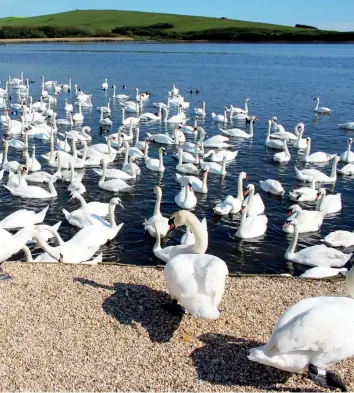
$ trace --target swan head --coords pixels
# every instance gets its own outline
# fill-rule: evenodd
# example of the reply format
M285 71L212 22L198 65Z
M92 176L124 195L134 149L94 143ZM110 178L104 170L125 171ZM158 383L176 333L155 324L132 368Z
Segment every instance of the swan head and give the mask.
M298 220L296 218L291 216L292 217L289 217L283 226L283 227L287 227L291 225L293 225L295 228L298 224Z
M115 197L111 199L109 203L111 205L117 205L124 209L124 206L120 198L119 197Z
M167 155L166 149L162 147L158 150L164 155Z
M244 192L244 197L246 197L250 192L255 190L255 186L252 184L248 184L246 187L245 191Z
M322 198L321 197L321 196L325 196L326 194L326 189L323 188L319 188L315 199L316 201Z
M353 139L351 138L349 138L348 141L348 145L351 145L353 143Z
M76 191L72 191L70 195L68 201L69 202L74 199L77 198L79 198L80 194Z
M311 142L311 138L309 137L307 137L306 140L306 144L309 144Z
M196 216L192 213L186 210L181 210L172 214L168 222L169 228L168 233L174 230L175 228L186 225L192 217L196 218Z
M240 172L239 177L239 178L243 180L247 180L247 173L245 172Z
M289 218L289 219L302 212L302 208L299 205L295 204L291 206L290 206L288 210L287 215Z
M276 121L278 120L276 116L273 116L271 121L274 123L278 122Z
M318 97L316 97L313 99L319 101L321 99Z
M162 190L160 186L155 186L153 190L152 189L152 194L150 195L162 195Z

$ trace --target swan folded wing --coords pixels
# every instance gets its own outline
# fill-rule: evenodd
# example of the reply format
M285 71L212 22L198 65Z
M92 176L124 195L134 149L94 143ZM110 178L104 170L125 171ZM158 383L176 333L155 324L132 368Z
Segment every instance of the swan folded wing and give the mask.
M207 294L211 296L211 303L216 306L220 303L225 287L225 277L228 276L228 269L224 261L216 257L212 256L213 259L208 264L205 269L205 290Z
M328 356L329 363L342 359L347 356L350 349L348 344L348 340L353 342L352 331L354 324L354 301L350 299L350 303L340 301L329 304L324 303L309 310L299 315L274 334L272 341L276 346L281 354L294 351L309 351L319 352L318 359ZM324 367L328 365L324 363L316 365L320 367ZM320 360L325 362L325 358Z

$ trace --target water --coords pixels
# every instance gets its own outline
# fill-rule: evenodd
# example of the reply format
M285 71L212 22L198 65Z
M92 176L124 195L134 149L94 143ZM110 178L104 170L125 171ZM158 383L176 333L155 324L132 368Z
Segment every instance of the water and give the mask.
M306 124L305 135L312 137L312 151L326 151L330 153L343 153L346 149L348 136L352 136L353 132L338 129L337 123L354 120L353 76L354 45L218 44L82 43L76 44L42 44L1 46L0 80L5 81L8 75L15 76L22 71L35 82L30 89L35 99L39 99L41 75L67 84L70 75L85 93L93 93L93 110L84 110L85 124L91 126L95 144L103 140L99 133L99 114L95 106L107 105L107 96L112 95L112 88L106 93L99 89L105 77L111 85L127 85L129 94L135 94L135 87L152 92L152 97L145 107L145 111L155 112L151 102L166 101L168 92L174 82L190 104L189 117L193 117L192 108L202 106L202 101L206 101L208 117L201 124L210 136L218 134L218 125L211 121L211 112L222 113L225 105L243 106L244 97L251 97L250 113L259 116L253 140L232 142L239 153L237 159L227 166L228 176L209 175L209 194L198 196L198 204L193 212L200 218L207 217L209 236L209 252L225 260L231 272L254 273L285 273L298 274L306 268L285 261L284 254L290 240L281 230L287 209L292 203L288 197L288 191L301 184L296 181L294 165L303 167L295 150L291 148L292 160L286 165L274 165L272 158L274 152L265 148L266 121L275 114L286 129L291 129L300 121ZM172 157L174 148L167 147L166 172L162 175L147 170L141 161L142 174L135 183L134 192L120 195L126 209L116 209L117 223L124 222L124 227L115 240L102 248L105 261L144 265L156 265L157 261L152 252L154 239L144 234L142 224L153 212L155 200L151 193L156 184L163 184L163 201L161 209L166 217L178 209L173 197L179 192L179 185L174 181L176 160ZM229 194L237 195L237 178L240 171L247 171L249 183L254 183L259 192L258 181L270 178L279 180L287 192L283 199L260 192L266 207L266 213L269 219L267 233L261 238L244 241L234 237L240 221L240 215L221 217L214 216L212 208ZM59 220L63 221L60 232L66 240L78 231L66 222L61 209L73 210L79 206L78 201L68 202L67 183L57 182L59 196L51 201L23 200L12 196L0 186L0 219L17 209L30 206L38 210L50 204L46 222L52 225ZM317 244L328 233L336 229L352 230L351 212L354 204L352 196L353 182L350 178L339 178L334 190L342 194L343 210L339 213L326 218L320 232L300 235L299 247ZM98 176L90 169L86 169L84 180L87 190L84 199L108 202L113 195L98 188ZM313 109L315 96L321 97L321 105L332 108L333 114L315 119ZM61 93L57 107L58 119L66 116L63 110L65 97L74 102L75 94ZM120 104L112 101L113 131L117 130L121 117ZM141 139L148 131L157 132L166 129L158 123L141 124ZM49 150L49 143L36 140L36 146L43 170L48 168L39 155ZM183 232L176 232L164 244L177 244ZM157 157L159 146L152 144L148 155ZM20 159L21 153L10 150L9 159ZM189 90L202 90L200 95L190 95ZM120 156L114 165L120 168L123 160ZM330 173L330 165L321 167L325 172ZM244 126L234 122L234 126Z

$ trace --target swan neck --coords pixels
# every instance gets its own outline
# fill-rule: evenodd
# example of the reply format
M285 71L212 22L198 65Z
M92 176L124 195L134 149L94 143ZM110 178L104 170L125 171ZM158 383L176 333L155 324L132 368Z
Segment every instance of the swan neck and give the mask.
M292 257L295 253L295 249L297 244L298 239L298 235L299 231L298 230L298 226L296 225L294 225L294 230L291 242L286 252L286 256L288 257Z
M159 153L159 168L163 168L163 153L161 150Z
M156 227L155 223L154 226L155 224L156 240L153 249L154 252L162 250L161 249L161 235L159 225Z
M162 196L162 192L159 190L156 195L156 200L154 210L154 216L161 216L160 206L161 204Z
M238 190L237 199L241 200L242 201L244 200L243 191L243 178L241 174L240 173L238 180Z
M307 144L305 152L305 157L309 156L310 155L311 147L311 141L309 140L308 139Z
M197 218L196 216L192 215L192 212L187 218L185 224L186 226L190 228L195 237L195 243L192 247L193 251L198 254L204 254L206 251L208 247L208 238L206 230L204 227Z
M338 161L335 159L333 159L331 174L330 178L331 176L332 180L333 178L336 179L337 177L337 167Z
M116 204L110 203L109 208L109 217L110 225L111 229L115 228L117 226L116 224L114 212L115 212Z

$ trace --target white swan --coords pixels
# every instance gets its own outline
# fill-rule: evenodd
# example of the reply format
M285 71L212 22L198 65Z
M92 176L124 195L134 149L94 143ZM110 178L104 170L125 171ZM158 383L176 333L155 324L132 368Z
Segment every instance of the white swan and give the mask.
M260 195L259 194L255 194L255 186L252 184L248 184L246 188L245 187L244 197L248 197L244 200L243 204L247 204L247 215L249 216L260 215L264 213L265 209L265 207L262 199Z
M292 201L307 202L311 202L316 201L317 195L317 191L315 187L316 181L314 177L312 181L310 187L302 187L298 189L294 189L293 191L289 191L289 196Z
M131 168L131 173L118 169L114 168L107 168L106 171L106 178L120 179L127 180L133 179L136 178L136 173L134 165L132 165ZM94 169L94 173L95 172L100 176L102 176L103 172L103 170L98 169Z
M268 126L267 137L264 145L272 149L278 150L282 150L284 149L284 145L282 141L283 140L279 140L275 139L273 140L270 138L271 136L272 120L268 120Z
M71 175L71 179L70 183L67 188L68 191L71 192L75 191L81 194L86 192L86 188L83 184L80 178L75 178L74 164L71 160L70 165Z
M273 161L281 163L285 163L290 161L291 157L289 150L288 151L287 141L285 138L283 141L283 145L284 151L279 152L274 154L273 159Z
M297 124L294 129L294 133L289 132L284 130L284 128L282 125L278 124L273 120L272 121L273 125L275 125L278 131L274 132L271 134L271 138L276 139L278 139L290 141L295 141L297 140L299 135L298 128L300 127L301 123Z
M352 130L354 129L354 122L348 122L344 123L338 124L339 127L343 129L347 129Z
M127 100L131 97L129 95L123 94L118 94L117 96L116 91L116 85L114 85L112 86L113 90L113 94L112 97L119 100Z
M69 119L57 119L56 122L58 125L66 125L73 126L73 121L71 112L69 112Z
M351 333L354 326L353 320L354 302L352 298L333 296L322 296L304 299L287 309L282 315L273 329L272 335L266 344L250 350L249 360L290 372L301 372L305 369L312 381L328 390L339 389L343 392L348 390L341 378L335 372L325 370L336 362L343 360L354 355L354 344L351 338ZM346 276L347 289L351 297L354 297L353 284L353 269L351 269Z
M338 170L336 171L342 175L350 176L354 175L354 164L348 164L344 166L340 169L336 169Z
M293 143L293 147L296 149L306 149L307 147L307 140L306 138L302 138L304 132L305 126L303 123L299 123L298 128L299 136L298 134L298 139Z
M25 157L26 161L26 166L28 170L28 171L33 172L42 170L41 169L41 165L37 159L36 160L35 153L36 149L34 145L32 148L32 156L30 159L28 151L26 150L23 151L23 156Z
M233 117L238 114L242 114L247 115L249 111L248 106L248 102L250 102L250 99L248 98L246 98L244 104L245 104L244 109L237 107L232 106L234 105L230 105L230 110L229 110L231 113L231 117Z
M298 222L295 218L291 220L286 223L294 227L292 240L285 254L285 258L289 261L302 264L308 266L342 267L346 264L353 254L345 254L333 248L328 247L325 245L317 245L305 248L300 251L296 253L295 251L297 243L299 231L298 226Z
M227 161L232 161L237 157L238 151L231 151L223 150L216 152L214 150L210 150L207 154L204 154L203 159L204 160L205 158L209 158L210 161L213 162L221 163L225 156Z
M68 139L72 139L73 141L74 137L76 140L84 141L82 140L90 141L92 140L92 136L90 135L91 129L90 127L86 126L82 128L81 131L71 130L72 131L67 131L63 134L61 134L64 138L66 135Z
M186 231L184 235L182 236L181 241L181 245L193 245L195 242L195 237L193 233L188 226L187 228L186 226ZM205 229L207 234L207 222L205 216L201 222Z
M352 144L354 139L350 138L348 140L348 146L347 150L340 155L340 159L345 163L350 163L354 161L354 154L351 150Z
M227 173L226 168L226 164L227 160L225 155L221 165L215 162L205 162L201 160L200 161L201 168L205 171L208 166L209 173L217 174L223 176L225 176Z
M159 221L160 225L160 233L161 237L163 237L167 235L169 229L168 218L162 216L160 209L162 196L162 191L160 187L156 185L152 193L156 195L156 199L153 216L151 216L148 221L145 218L144 227L145 231L148 231L149 233L152 237L156 237L155 222L157 220Z
M102 125L107 126L111 126L113 125L113 121L112 121L110 116L108 113L108 116L104 118L103 115L103 109L101 109L101 113L99 123Z
M72 116L72 120L77 123L82 123L84 121L84 117L82 113L82 105L80 100L78 103L78 109L79 111Z
M331 155L327 153L323 152L317 152L310 154L311 148L311 138L309 137L307 138L306 139L306 144L307 144L304 156L301 159L302 161L312 163L316 163L327 162L331 160L336 155Z
M183 173L190 174L194 175L199 173L199 169L192 163L184 163L183 165L183 149L181 148L178 149L179 153L179 161L176 167L176 170Z
M39 224L43 222L49 208L48 204L43 210L38 213L34 211L25 209L21 209L9 215L0 221L0 228L5 229L14 229L26 227L33 225Z
M317 211L311 211L302 209L299 205L293 205L289 207L287 215L290 216L285 223L282 228L283 232L288 233L294 233L294 226L288 224L291 220L296 218L297 222L297 228L299 233L313 232L317 232L321 226L323 222L323 220L325 213Z
M130 157L130 150L135 148L130 148L128 142L124 140L123 144L125 149L125 152L124 161L121 169L134 177L138 176L141 174L141 170L139 166L134 162L132 162L132 157ZM146 143L144 157L147 156L148 147L148 143Z
M160 239L160 221L156 219L155 223L156 241L153 249L154 255L162 261L167 262L173 258L181 254L205 254L208 247L208 234L205 228L194 214L186 210L182 210L174 213L169 220L169 232L170 232L177 227L185 225L189 227L195 236L195 243L191 245L178 245L161 248Z
M266 232L268 219L266 215L253 215L247 216L247 211L248 209L247 202L244 202L242 209L242 214L241 218L240 225L235 235L239 238L246 239L253 238L261 236Z
M345 231L341 230L336 231L332 232L323 239L323 242L327 245L331 247L349 247L354 245L354 232Z
M238 128L228 129L220 129L223 133L229 136L239 138L248 139L253 138L254 134L254 120L258 120L258 118L254 116L251 116L250 119L250 132L248 133L243 130Z
M219 114L218 115L214 112L212 112L212 117L213 121L217 122L221 122L226 123L228 122L227 113L227 109L225 106L224 110L224 114L223 115Z
M202 104L202 108L194 108L194 113L199 116L205 117L206 115L206 102L203 102Z
M299 170L296 166L295 169L297 179L302 181L311 182L314 177L316 180L316 182L325 183L335 183L337 179L337 165L340 160L339 156L335 155L333 158L332 165L331 175L329 176L320 171L316 169L307 169Z
M147 139L150 141L162 144L167 144L172 145L177 144L179 143L178 138L177 131L177 127L174 127L173 132L173 137L169 136L167 133L163 134L162 133L158 134L155 134L147 133Z
M200 161L198 151L198 145L195 145L194 152L194 154L193 154L189 152L184 152L181 148L182 152L180 154L180 149L178 149L177 153L173 154L175 155L173 156L179 160L181 156L182 158L182 162L188 163L199 164Z
M317 97L313 99L316 100L317 104L316 102L316 108L315 106L314 112L318 113L327 114L325 113L330 113L333 111L330 108L326 107L319 107L320 99L321 98Z
M345 275L348 271L348 269L344 268L335 268L319 266L318 267L314 267L308 270L299 276L302 278L318 278L333 277L339 275Z
M71 152L71 148L68 142L68 139L66 134L64 140L65 141L63 141L58 138L57 137L57 142L56 146L57 150L59 150L63 151L67 153L69 153Z
M222 135L216 135L202 142L204 147L213 148L228 148L233 146L225 142L229 141L229 138ZM200 128L202 127L197 127Z
M33 227L24 227L13 235L4 229L0 228L0 237L2 244L0 248L0 262L6 261L13 255L18 253L26 244L28 240L32 238L33 234Z
M147 153L148 149L147 151L148 143L146 146L145 160L145 164L147 168L153 171L159 172L163 172L165 171L165 167L163 161L163 155L167 155L165 148L161 147L159 149L159 159L155 159L148 157Z
M107 180L105 180L107 167L106 161L102 158L103 171L102 175L98 183L98 186L102 189L113 192L130 192L133 186L129 186L123 179L115 178Z
M108 99L108 103L106 107L105 106L99 107L96 108L98 109L96 110L101 111L105 113L111 113L110 103L111 99L109 97Z
M126 118L125 116L126 110L123 106L122 111L122 118L121 125L128 125L132 124L133 125L137 125L140 121L140 117L130 117Z
M219 203L215 206L213 210L215 214L220 215L234 214L238 213L241 209L244 198L243 191L243 180L247 180L247 174L244 172L240 172L238 179L238 192L236 198L231 195L228 195L223 202Z
M321 212L325 212L326 214L330 214L339 212L342 208L341 198L341 194L339 193L330 195L326 195L326 191L324 188L320 188L318 191L316 200L318 200L318 203L316 205L316 210Z
M9 144L9 140L5 139L3 139L4 147L4 153L3 160L2 165L3 163L3 169L6 171L10 171L15 172L20 164L16 161L8 161L8 154Z
M73 112L73 104L69 104L67 98L65 101L65 105L64 110L67 112Z
M285 194L285 191L283 187L279 181L272 179L268 179L264 181L259 181L260 185L260 188L264 191L270 193L274 195L281 195L281 196Z
M207 166L204 171L203 178L202 180L194 176L183 176L177 173L176 174L176 178L177 182L181 185L183 185L187 183L191 184L192 188L194 192L202 193L206 194L208 192L207 179L209 171L209 167Z
M180 207L184 209L189 209L187 210L193 209L196 205L197 203L197 199L195 195L191 184L189 183L181 187L180 192L176 195L174 199L176 204Z
M103 90L107 90L108 88L108 82L106 77L105 80L101 85L101 89Z

